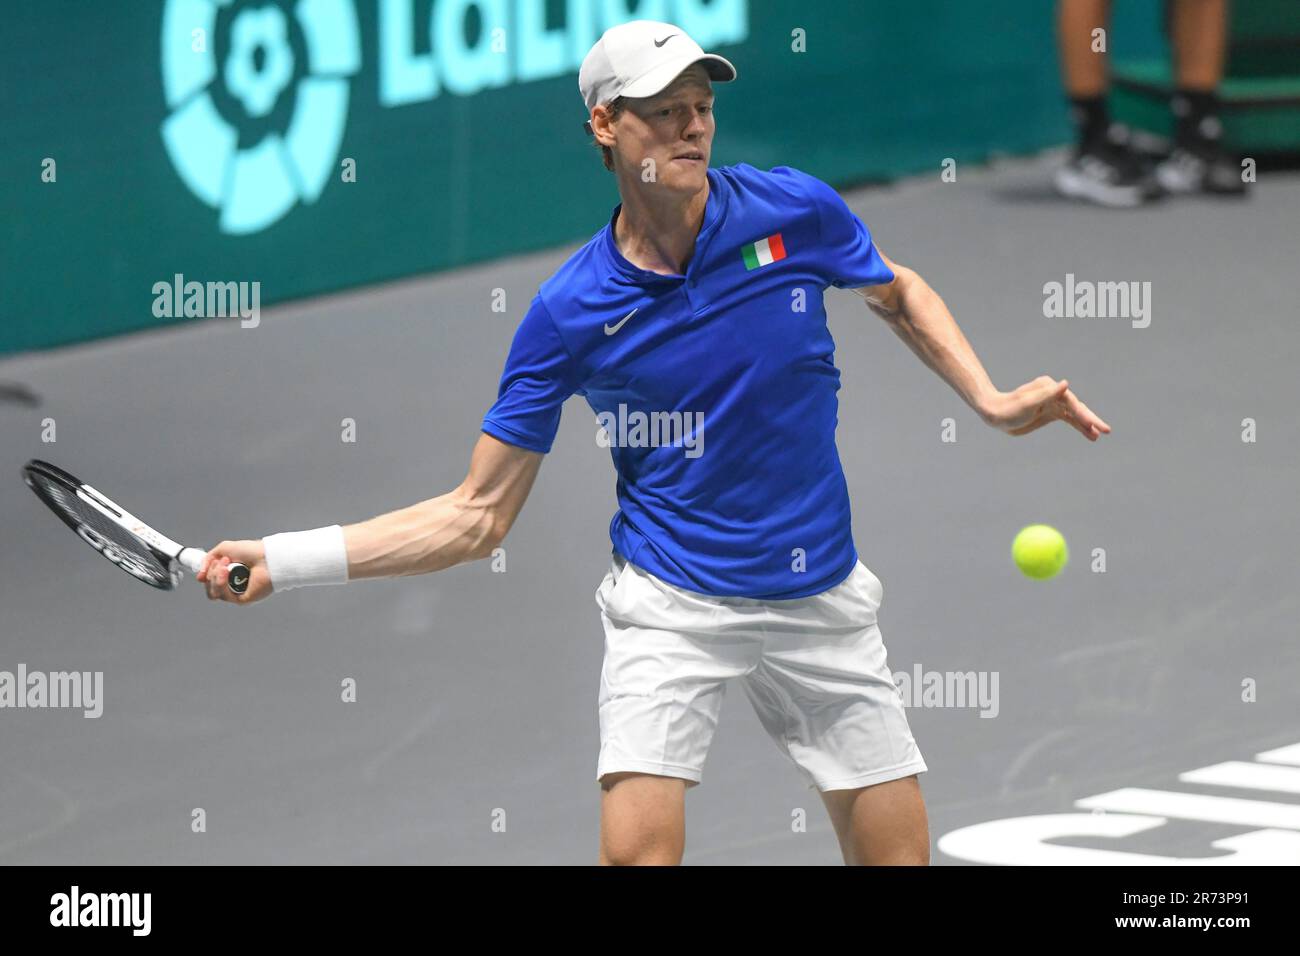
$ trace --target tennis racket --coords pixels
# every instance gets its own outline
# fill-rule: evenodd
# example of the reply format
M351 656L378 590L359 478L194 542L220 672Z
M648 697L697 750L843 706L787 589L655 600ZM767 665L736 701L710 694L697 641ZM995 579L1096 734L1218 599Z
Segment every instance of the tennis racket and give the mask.
M155 588L171 591L183 581L182 568L197 574L206 554L204 550L183 546L155 530L98 491L65 471L44 461L31 460L23 468L24 481L48 507L85 542L120 569ZM229 567L228 587L233 593L242 594L248 587L251 572L244 564L232 563Z

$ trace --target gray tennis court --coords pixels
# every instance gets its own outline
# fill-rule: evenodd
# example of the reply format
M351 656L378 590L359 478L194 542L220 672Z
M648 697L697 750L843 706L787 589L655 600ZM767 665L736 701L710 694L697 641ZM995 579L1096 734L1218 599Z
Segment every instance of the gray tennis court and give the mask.
M51 708L0 711L0 863L595 863L598 831L596 698L603 641L593 594L608 564L615 475L588 407L574 398L530 500L506 543L504 574L482 562L430 576L293 591L246 610L207 602L198 584L163 594L116 572L60 526L18 479L24 460L43 457L95 483L163 530L191 545L359 520L447 491L461 481L515 326L538 286L576 246L266 310L257 329L220 319L0 361L0 527L0 670L104 672L102 717ZM1295 413L1300 324L1294 289L1300 174L1266 175L1245 202L1182 199L1128 213L1067 205L1048 191L1055 155L845 194L887 256L917 269L943 295L998 386L1008 389L1043 373L1063 378L1115 431L1093 445L1062 424L1016 439L983 426L852 294L827 291L841 372L839 446L851 489L858 551L886 587L880 620L894 673L976 674L994 698L962 706L910 706L909 719L930 771L922 776L937 864L1029 862L1045 851L1057 862L1152 862L1154 857L1300 863L1300 742L1296 567L1300 432ZM819 800L766 737L739 689L729 695L701 785L689 793L686 864L839 864L838 846ZM1045 284L1070 281L1149 283L1149 326L1122 318L1045 318ZM1014 532L1037 520L1058 526L1071 544L1071 565L1049 583L1023 579L1008 556ZM971 831L979 823L1070 814L1028 838L1033 822ZM505 289L506 312L493 311L493 289ZM341 440L345 418L355 420L355 443Z

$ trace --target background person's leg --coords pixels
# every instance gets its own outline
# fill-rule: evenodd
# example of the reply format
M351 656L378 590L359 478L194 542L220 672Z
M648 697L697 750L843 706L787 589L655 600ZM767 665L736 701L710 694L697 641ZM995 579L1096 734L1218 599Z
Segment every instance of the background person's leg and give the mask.
M1059 0L1057 12L1058 42L1064 86L1071 99L1088 100L1103 97L1108 88L1108 55L1093 51L1093 31L1098 28L1109 30L1110 0Z
M631 772L618 772L604 775L600 782L602 790L599 865L680 865L684 851L685 831L684 795L689 782L685 779Z
M1174 0L1171 10L1170 39L1174 57L1177 83L1180 90L1216 92L1223 76L1227 31L1227 0Z
M1111 125L1106 99L1109 87L1110 0L1059 0L1057 11L1058 45L1064 87L1070 103L1071 117L1077 132L1076 147L1068 163L1056 172L1057 190L1068 197L1085 199L1108 207L1132 207L1157 194L1159 189L1154 180L1125 146L1123 139ZM1108 31L1099 44L1096 30Z
M857 789L823 791L821 795L835 829L846 865L930 865L930 840L927 815L917 775L907 777Z
M1175 67L1176 88L1170 104L1175 120L1174 151L1157 169L1157 177L1166 190L1177 193L1200 192L1244 194L1245 184L1241 177L1240 158L1226 153L1221 144L1222 129L1218 89L1223 76L1228 27L1228 0L1173 0L1170 9L1170 37Z

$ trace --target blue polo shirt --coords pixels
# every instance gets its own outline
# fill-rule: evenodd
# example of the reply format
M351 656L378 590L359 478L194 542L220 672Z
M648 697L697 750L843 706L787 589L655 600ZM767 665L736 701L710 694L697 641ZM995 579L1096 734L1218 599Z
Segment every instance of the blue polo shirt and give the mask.
M620 254L612 233L619 205L607 225L541 285L514 337L494 405L486 415L481 429L508 444L549 453L567 397L582 394L596 415L592 438L609 446L617 475L618 510L609 526L613 546L623 557L673 585L708 595L787 600L819 593L843 581L856 565L847 488L835 442L839 375L823 303L824 289L886 284L894 279L865 226L834 190L816 178L787 166L765 172L742 163L707 171L711 192L686 274L661 275L635 267Z

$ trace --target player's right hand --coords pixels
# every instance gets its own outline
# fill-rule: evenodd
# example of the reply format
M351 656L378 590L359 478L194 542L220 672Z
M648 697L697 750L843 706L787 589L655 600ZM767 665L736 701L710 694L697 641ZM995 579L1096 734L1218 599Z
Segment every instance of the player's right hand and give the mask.
M250 604L263 599L273 593L269 571L266 564L264 546L260 540L243 540L239 541L223 541L207 552L196 579L204 585L208 598L238 605ZM250 580L247 588L243 594L232 593L228 587L229 567L232 562L242 563L250 569Z

